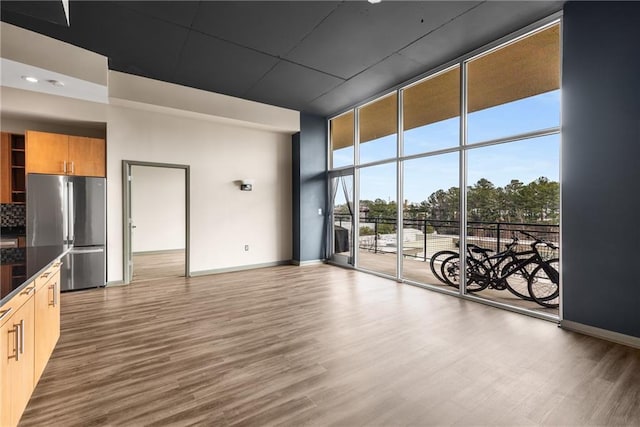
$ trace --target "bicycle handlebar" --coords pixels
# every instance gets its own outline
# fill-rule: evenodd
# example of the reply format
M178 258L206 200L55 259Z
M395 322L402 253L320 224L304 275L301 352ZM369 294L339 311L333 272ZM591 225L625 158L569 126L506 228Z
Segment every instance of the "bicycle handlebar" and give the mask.
M535 236L525 231L521 230L519 230L520 232L529 237L533 239L534 239L534 243L532 244L532 248L533 247L538 244L542 244L541 243L546 245L552 249L558 249L558 247L554 244L553 243Z

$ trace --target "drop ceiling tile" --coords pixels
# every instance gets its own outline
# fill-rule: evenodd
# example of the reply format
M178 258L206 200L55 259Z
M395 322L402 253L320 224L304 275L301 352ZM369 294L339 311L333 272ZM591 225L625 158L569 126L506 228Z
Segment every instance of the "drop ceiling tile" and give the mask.
M207 1L201 3L193 28L205 33L276 56L284 55L297 45L303 37L317 25L336 8L339 2L323 1L295 2L291 1L273 2L253 2L249 1L229 2L211 2Z
M400 55L394 54L385 60L337 87L328 93L312 101L307 108L310 112L324 116L331 115L361 102L420 74L425 71L425 66Z
M186 27L190 27L198 11L199 1L164 1L120 1L114 2L131 10L149 16Z
M520 2L506 1L488 1L476 7L423 38L400 51L402 55L421 63L430 68L434 68L491 42L562 9L563 1L524 1Z
M343 82L341 79L285 61L281 61L271 70L253 87L246 93L247 97L271 104L280 105L289 108L304 111L307 103Z
M8 21L15 24L92 51L108 57L111 69L163 80L167 80L175 68L180 52L188 34L188 29L151 17L143 15L114 3L106 2L70 2L70 27L58 25L33 19L23 15L12 15Z
M72 2L70 11L73 40L80 40L79 44L108 57L111 69L142 75L163 80L170 78L188 34L188 29L120 7L99 2Z
M285 57L293 61L339 77L347 79L357 74L438 27L477 4L478 2L384 2L374 5L362 2L344 2L301 43Z
M67 26L67 20L62 1L40 1L36 2L16 1L2 1L0 4L2 14L7 13L16 13L60 25Z
M276 64L278 60L273 57L217 39L195 31L191 31L182 53L180 62L175 72L174 81L180 84L221 93L240 97Z

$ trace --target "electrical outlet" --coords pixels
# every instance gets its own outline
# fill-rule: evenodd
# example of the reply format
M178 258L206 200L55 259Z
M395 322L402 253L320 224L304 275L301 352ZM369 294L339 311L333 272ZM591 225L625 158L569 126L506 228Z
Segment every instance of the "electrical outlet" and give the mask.
M245 245L244 248L245 251L249 251L249 245Z

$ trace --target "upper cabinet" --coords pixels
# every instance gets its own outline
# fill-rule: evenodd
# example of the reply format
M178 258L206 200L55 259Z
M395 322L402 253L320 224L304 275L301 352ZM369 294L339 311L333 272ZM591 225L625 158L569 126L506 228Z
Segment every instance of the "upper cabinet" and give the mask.
M69 136L69 161L71 164L71 175L105 177L105 140L97 138Z
M55 174L102 177L106 176L105 171L106 147L104 139L74 136L32 131L26 131L26 173L32 173Z
M26 199L25 192L25 144L23 135L12 134L1 132L0 159L0 170L1 180L0 203L24 203Z

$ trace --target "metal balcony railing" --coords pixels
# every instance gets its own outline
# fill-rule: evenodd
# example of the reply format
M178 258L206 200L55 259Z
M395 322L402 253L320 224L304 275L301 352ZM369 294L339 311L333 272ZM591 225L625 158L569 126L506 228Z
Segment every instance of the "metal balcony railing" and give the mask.
M401 246L403 256L408 257L420 258L426 261L433 253L447 249L456 249L459 244L460 236L460 221L420 219L403 219L403 243L399 245L396 238L397 228L397 222L396 218L362 217L360 221L360 229L371 233L359 237L358 248L376 253L381 252L399 252ZM467 226L467 242L496 251L504 250L506 244L511 243L513 235L519 239L518 244L523 250L529 247L531 240L520 232L524 231L544 240L553 242L559 247L559 225L552 224L468 221ZM351 215L334 214L334 225L350 229ZM545 255L550 258L558 256L557 251Z

